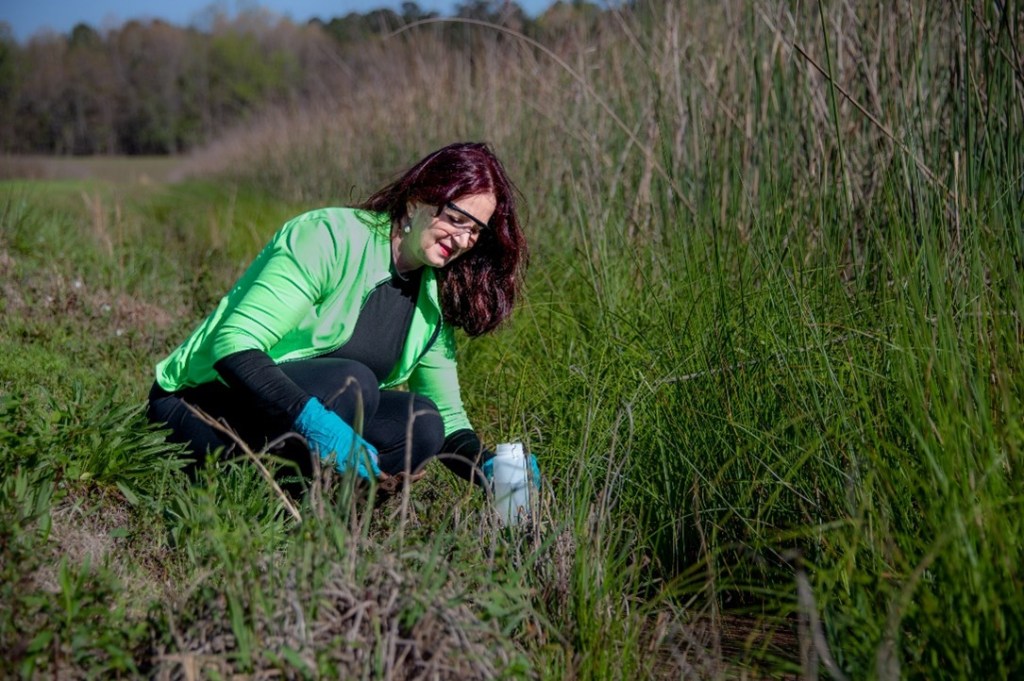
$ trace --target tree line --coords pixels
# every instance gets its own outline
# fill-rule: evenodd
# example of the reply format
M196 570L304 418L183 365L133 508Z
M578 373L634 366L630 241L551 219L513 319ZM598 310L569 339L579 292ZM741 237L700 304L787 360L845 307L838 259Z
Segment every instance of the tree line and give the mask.
M423 11L416 2L405 2L399 12L387 9L297 24L263 9L250 9L231 18L211 8L202 28L176 26L160 20L132 21L102 32L86 24L77 24L68 34L40 33L21 44L14 40L9 26L0 21L0 152L63 154L176 154L202 144L266 106L298 106L336 94L360 67L361 46L416 22L438 17L436 13ZM604 11L585 1L558 2L534 21L516 3L506 0L469 0L456 8L454 16L502 25L538 39L551 38L569 24L590 20ZM432 28L449 49L472 51L473 34L465 24L442 23Z

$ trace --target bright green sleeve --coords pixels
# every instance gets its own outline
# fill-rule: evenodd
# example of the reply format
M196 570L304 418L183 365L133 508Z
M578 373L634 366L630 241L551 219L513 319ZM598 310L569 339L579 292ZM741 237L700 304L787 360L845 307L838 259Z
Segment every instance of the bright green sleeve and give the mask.
M444 424L445 437L460 429L472 429L462 402L455 358L455 342L453 329L445 323L437 340L413 371L408 381L409 391L429 397L437 405Z
M340 251L346 244L340 244L328 222L329 218L319 212L293 219L282 228L260 254L227 297L227 307L213 338L212 356L213 362L241 350L255 349L267 351L276 345L284 335L295 329L320 301L336 276L332 274L338 262L345 262Z

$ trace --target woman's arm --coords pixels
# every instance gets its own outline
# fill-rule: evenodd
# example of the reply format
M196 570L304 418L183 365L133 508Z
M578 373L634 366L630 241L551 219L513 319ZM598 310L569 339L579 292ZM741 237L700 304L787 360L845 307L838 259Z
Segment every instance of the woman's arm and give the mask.
M294 383L264 351L255 349L237 352L227 356L215 363L214 367L230 388L236 390L249 399L255 409L269 418L288 427L295 421L310 397L307 392Z
M441 451L441 459L444 464L457 475L462 478L474 482L483 487L488 483L479 469L485 462L493 457L494 453L483 445L476 432L471 429L463 429L455 432L447 437Z
M268 351L305 318L333 283L331 273L337 262L343 262L342 245L322 218L299 218L288 223L258 256L244 276L238 287L227 296L228 306L215 332L212 351L215 362L241 350L254 349Z
M291 426L311 397L282 371L267 352L286 334L296 327L317 303L326 284L329 260L336 255L336 240L327 236L328 230L323 221L298 218L286 225L258 256L233 294L228 296L228 307L213 336L214 368L228 386L240 392L256 410L282 425Z

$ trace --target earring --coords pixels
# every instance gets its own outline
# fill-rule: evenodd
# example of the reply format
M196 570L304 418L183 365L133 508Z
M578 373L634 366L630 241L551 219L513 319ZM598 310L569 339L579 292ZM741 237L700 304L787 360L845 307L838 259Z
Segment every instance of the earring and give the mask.
M407 222L402 228L403 233L408 234L411 232L411 222Z

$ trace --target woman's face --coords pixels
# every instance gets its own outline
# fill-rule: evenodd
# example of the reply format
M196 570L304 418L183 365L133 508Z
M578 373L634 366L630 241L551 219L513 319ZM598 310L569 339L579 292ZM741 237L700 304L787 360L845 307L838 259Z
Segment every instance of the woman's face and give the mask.
M406 221L412 227L408 233L400 230L396 237L396 265L399 272L407 272L426 266L437 268L445 267L473 247L495 211L496 199L492 192L463 196L441 207L422 204L409 204Z

